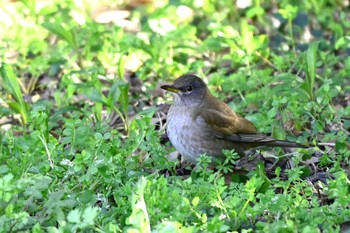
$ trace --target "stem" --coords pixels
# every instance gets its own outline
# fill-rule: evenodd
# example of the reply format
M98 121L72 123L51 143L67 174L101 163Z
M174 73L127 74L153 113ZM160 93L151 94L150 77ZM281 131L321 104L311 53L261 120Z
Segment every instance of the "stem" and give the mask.
M46 141L43 139L45 138L39 135L39 137L45 148L47 155L50 165L50 166L53 170L54 166L54 163L51 157L51 154L48 148Z
M128 119L124 117L120 110L116 107L114 107L114 109L116 112L120 117L124 125L124 129L125 129L127 136L129 136L128 123Z
M75 126L73 126L72 131L72 140L71 145L70 152L71 156L73 154L73 150L75 141Z
M219 194L217 188L216 191L217 197L222 208L225 213L226 217L227 215L228 220L231 220L226 208L220 195ZM215 185L216 187L216 184Z
M296 59L296 54L295 45L293 32L292 25L292 20L290 19L288 20L289 30L289 34L291 39L292 47L293 52Z

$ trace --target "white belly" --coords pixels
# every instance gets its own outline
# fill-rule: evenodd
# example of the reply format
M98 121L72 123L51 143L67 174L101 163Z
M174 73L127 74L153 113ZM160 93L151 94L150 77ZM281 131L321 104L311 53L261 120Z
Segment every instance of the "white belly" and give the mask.
M184 158L186 160L192 163L197 163L196 159L202 154L204 154L207 152L202 146L204 139L202 138L206 137L205 132L193 122L193 120L188 110L189 109L180 109L180 111L174 112L174 108L169 110L167 121L167 134L172 144L176 149ZM174 118L174 114L176 114L176 119ZM179 110L179 108L176 109Z
M222 160L226 158L222 153L223 148L230 150L235 149L239 154L244 154L244 151L239 144L217 138L212 128L208 127L202 118L196 117L195 121L191 115L188 107L184 106L181 107L177 106L176 110L172 107L170 108L167 119L167 134L172 144L185 160L195 164L197 163L197 159L200 155L205 154L211 157L214 163L217 159Z

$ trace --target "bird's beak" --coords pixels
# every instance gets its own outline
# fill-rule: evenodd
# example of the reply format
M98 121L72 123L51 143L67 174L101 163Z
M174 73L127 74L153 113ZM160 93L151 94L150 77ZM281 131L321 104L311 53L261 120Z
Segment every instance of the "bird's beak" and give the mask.
M179 89L174 87L175 86L169 85L164 85L159 88L161 88L168 91L176 93L180 92L180 90Z

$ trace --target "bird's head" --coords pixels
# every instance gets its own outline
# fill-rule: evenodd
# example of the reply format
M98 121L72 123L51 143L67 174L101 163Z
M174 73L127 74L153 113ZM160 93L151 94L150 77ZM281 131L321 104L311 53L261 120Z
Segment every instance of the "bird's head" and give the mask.
M192 74L187 74L180 77L174 81L172 85L164 85L160 87L163 89L174 93L174 105L184 105L190 107L199 107L206 98L209 91L206 85L203 80L196 76Z

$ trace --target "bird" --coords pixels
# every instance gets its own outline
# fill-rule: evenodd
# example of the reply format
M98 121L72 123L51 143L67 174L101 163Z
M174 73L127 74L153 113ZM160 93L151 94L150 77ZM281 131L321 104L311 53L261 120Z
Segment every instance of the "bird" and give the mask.
M258 132L256 127L248 120L235 112L223 101L212 95L204 81L194 74L185 74L176 79L171 85L162 85L160 88L173 93L173 102L167 114L166 126L166 132L171 143L182 156L185 161L196 164L199 157L204 154L212 158L216 162L212 162L209 166L214 166L219 161L224 161L225 157L222 150L234 150L241 157L245 156L248 150L267 146L270 147L286 147L307 148L307 146L294 142L283 140L278 140L272 137Z

